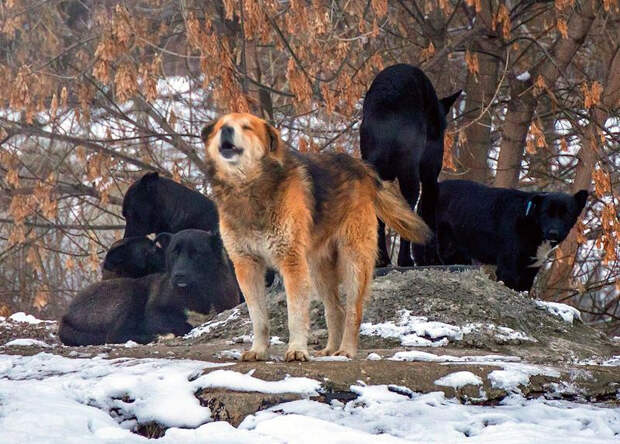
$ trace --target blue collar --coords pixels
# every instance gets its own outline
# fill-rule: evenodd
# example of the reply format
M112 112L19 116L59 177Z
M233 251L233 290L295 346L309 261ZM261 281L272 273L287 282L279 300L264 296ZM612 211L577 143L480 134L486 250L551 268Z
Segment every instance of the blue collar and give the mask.
M533 204L532 200L529 200L526 207L525 215L526 217L529 216L531 211L534 206L534 202Z

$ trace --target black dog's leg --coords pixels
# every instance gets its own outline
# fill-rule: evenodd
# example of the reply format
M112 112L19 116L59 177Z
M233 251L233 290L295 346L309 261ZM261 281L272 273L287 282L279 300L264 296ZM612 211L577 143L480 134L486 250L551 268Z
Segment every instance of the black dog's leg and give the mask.
M378 219L378 252L376 264L376 267L385 267L391 264L389 254L387 248L387 242L385 232L385 226L384 222Z
M498 258L497 265L496 274L498 281L502 281L506 286L514 290L519 291L519 271L517 264L517 258L514 257L514 250L509 248L505 250L513 254L504 254Z
M401 192L413 211L415 211L415 206L418 199L420 186L417 172L409 171L408 174L401 174L398 178ZM409 241L402 238L400 240L400 247L398 259L398 266L413 266L413 259L411 255L411 246Z
M176 336L183 336L193 328L188 322L183 312L170 307L159 307L147 311L145 315L145 331L150 334L154 335L172 333Z

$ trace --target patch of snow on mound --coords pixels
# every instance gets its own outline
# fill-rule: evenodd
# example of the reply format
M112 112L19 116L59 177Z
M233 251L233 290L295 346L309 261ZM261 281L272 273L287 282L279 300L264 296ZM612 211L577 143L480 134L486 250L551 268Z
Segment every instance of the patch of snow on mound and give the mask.
M368 322L361 324L360 334L368 336L375 336L398 339L403 346L410 347L439 347L446 346L450 342L461 341L465 335L480 331L490 334L503 343L510 342L538 342L535 338L530 337L526 333L503 326L499 326L489 323L469 323L463 326L458 326L436 321L430 321L424 316L413 316L410 310L403 309L398 311L399 319L395 321L388 321L375 324Z
M47 348L53 346L43 341L35 339L27 338L18 338L8 342L3 346L35 346Z
M482 385L482 379L478 376L471 372L467 371L462 371L449 374L433 382L435 385L451 387L456 389L460 388L466 385Z
M560 377L560 373L555 369L547 367L520 363L502 363L503 370L495 370L489 373L487 377L493 387L502 389L508 391L519 392L518 386L521 385L525 386L529 384L530 376L540 375L557 378Z
M546 310L550 313L561 318L566 322L572 324L575 319L581 320L581 316L579 310L573 307L563 303L551 302L536 300L536 305Z
M204 334L208 333L214 329L225 325L229 322L236 319L240 317L240 310L237 308L235 308L226 319L220 321L212 320L201 325L193 329L184 336L184 338L196 338Z
M379 336L385 338L398 338L403 346L425 346L438 347L447 345L450 340L457 341L463 339L463 332L461 328L453 325L435 321L428 321L428 318L423 316L412 316L410 310L399 310L400 319L395 323L391 321L376 324L368 323L362 323L360 329L360 334L368 336Z

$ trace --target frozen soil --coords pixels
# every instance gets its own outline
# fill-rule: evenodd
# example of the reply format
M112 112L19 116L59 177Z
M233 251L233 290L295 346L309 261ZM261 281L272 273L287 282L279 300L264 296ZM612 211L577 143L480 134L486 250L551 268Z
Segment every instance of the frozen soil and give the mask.
M303 376L322 382L322 391L317 400L328 402L337 399L346 403L357 396L349 390L351 386L362 383L370 385L393 384L411 392L426 393L441 391L464 402L493 405L516 391L526 397L544 397L617 404L620 385L620 366L599 365L620 353L620 347L600 332L576 320L570 323L550 313L525 294L519 294L488 278L479 271L449 272L433 270L394 271L374 279L371 296L366 305L363 323L381 327L376 335L361 335L358 358L346 361L316 360L305 363L286 363L281 360L287 341L286 302L282 287L276 284L269 292L272 344L272 362L244 363L237 360L241 352L250 346L252 330L245 304L211 317L192 315L189 320L198 327L185 337L166 339L147 345L128 344L80 347L63 347L56 337L56 322L27 323L8 320L0 321L0 345L16 339L32 338L47 344L0 346L1 354L31 355L43 352L78 358L93 357L115 358L120 357L186 359L230 363L229 369L269 381L281 380L289 376ZM248 415L280 403L301 398L298 394L251 393L211 387L195 393L202 405L210 407L213 419L221 419L237 425ZM312 302L310 349L319 350L325 342L327 334L321 303ZM460 371L472 373L483 381L480 385L444 386L435 384L441 377ZM406 322L413 322L419 341L433 343L433 347L410 347L399 333L407 329ZM442 336L446 324L455 332ZM155 424L154 429L144 433L156 436L159 432ZM516 383L505 382L516 374ZM497 384L498 376L509 378ZM381 334L381 331L397 331L393 334Z

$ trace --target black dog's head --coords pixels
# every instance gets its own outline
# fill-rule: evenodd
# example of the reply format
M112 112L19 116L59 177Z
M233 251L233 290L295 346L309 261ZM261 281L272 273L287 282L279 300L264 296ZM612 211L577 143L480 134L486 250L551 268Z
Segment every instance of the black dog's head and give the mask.
M534 195L528 202L526 208L526 216L535 218L540 229L543 239L551 241L553 245L557 245L564 240L575 223L586 203L588 193L586 190L582 190L573 195L562 193L542 193Z
M103 280L123 277L136 278L145 276L149 274L163 272L165 269L165 260L164 251L159 244L145 236L139 236L122 239L114 243L108 251L105 257L102 268Z
M145 236L150 233L163 231L157 225L157 211L156 204L157 194L156 194L159 177L158 172L146 173L142 178L132 184L127 191L123 200L122 213L126 221L126 226L124 236L125 238L139 236Z
M219 311L238 305L240 297L236 281L219 235L215 233L194 229L187 229L174 234L162 233L157 236L156 241L162 245L166 252L166 270L170 282L176 294L186 299L188 308L205 313L213 306Z

